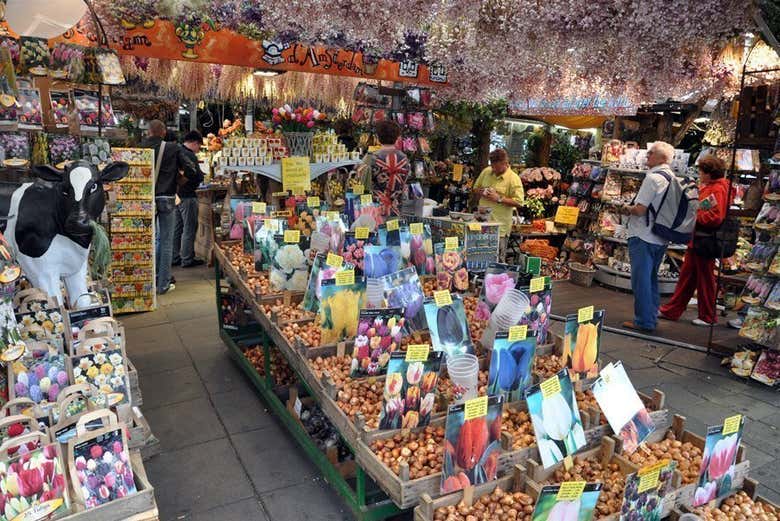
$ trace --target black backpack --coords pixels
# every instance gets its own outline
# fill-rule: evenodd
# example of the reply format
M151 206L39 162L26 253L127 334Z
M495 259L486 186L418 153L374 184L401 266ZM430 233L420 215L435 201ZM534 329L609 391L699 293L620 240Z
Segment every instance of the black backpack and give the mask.
M694 232L693 245L695 253L701 257L714 259L731 257L735 253L739 236L740 222L735 216L727 216L718 228L714 230L697 230Z

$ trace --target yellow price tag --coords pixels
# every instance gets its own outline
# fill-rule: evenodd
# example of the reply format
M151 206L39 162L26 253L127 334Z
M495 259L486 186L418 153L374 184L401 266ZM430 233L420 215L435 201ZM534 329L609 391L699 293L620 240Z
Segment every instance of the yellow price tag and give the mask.
M558 375L557 374L547 380L543 381L540 385L540 389L542 393L543 399L545 399L555 395L561 393L561 387Z
M738 432L742 421L742 415L739 414L726 418L723 425L722 434L724 436L732 434Z
M345 270L336 273L335 278L337 286L351 285L355 283L355 270Z
M640 470L636 473L640 476L651 473L660 471L670 463L670 459L664 459L654 464L649 465L639 469Z
M572 469L574 464L573 459L571 455L567 455L564 459L563 461L564 469L568 471Z
M284 235L284 243L298 243L300 240L300 230L285 230Z
M477 232L481 232L482 230L482 225L478 223L469 223L468 226L468 230L470 231Z
M452 178L454 182L459 182L462 180L464 167L462 164L454 164L453 167L453 171Z
M475 418L486 416L488 409L488 396L482 396L471 400L467 400L464 405L464 420L469 420Z
M435 303L439 307L447 306L452 304L452 299L451 294L449 290L442 290L438 291L434 291L433 295Z
M361 205L369 205L373 204L373 198L371 194L364 194L360 196Z
M264 202L252 202L252 214L265 214L267 206L268 205Z
M352 189L353 194L358 195L362 195L364 192L364 186L362 185L354 185Z
M326 212L326 217L328 221L334 221L339 220L340 216L338 211L330 211Z
M459 246L458 237L456 236L454 237L446 237L445 240L445 250L457 250Z
M578 323L588 322L592 320L594 315L594 306L589 306L578 309Z
M326 264L332 267L337 268L341 267L343 264L343 257L332 253L328 253L326 259Z
M529 291L532 293L536 292L543 291L545 286L545 277L535 277L530 280L530 286Z
M508 341L512 342L520 340L524 340L527 336L527 331L528 325L517 325L515 326L511 326L508 331Z
M357 239L364 240L369 238L369 234L370 232L368 227L358 227L356 228L355 229L355 238Z
M310 208L319 208L321 203L319 197L315 196L309 196L311 197L307 197L307 206Z
M426 344L412 344L407 347L405 362L423 362L427 361L429 354L430 350L430 346Z
M586 486L586 481L572 481L561 483L556 499L556 501L575 501L581 498L582 495Z
M408 226L410 226L410 233L415 235L419 235L424 233L423 223L412 223Z
M311 172L309 158L304 156L292 156L294 157L282 158L281 163L282 178L283 190L292 190L294 195L296 190L300 190L303 192L311 188Z
M386 222L386 228L388 232L393 231L395 231L399 229L399 222L397 219L393 219Z
M578 207L560 205L557 209L554 219L554 222L566 225L576 225L578 220L579 212L580 211Z
M381 149L381 145L373 145L368 147L368 152L375 152Z
M660 469L655 469L647 473L640 475L638 487L638 493L642 493L644 492L658 487L659 480L660 474Z

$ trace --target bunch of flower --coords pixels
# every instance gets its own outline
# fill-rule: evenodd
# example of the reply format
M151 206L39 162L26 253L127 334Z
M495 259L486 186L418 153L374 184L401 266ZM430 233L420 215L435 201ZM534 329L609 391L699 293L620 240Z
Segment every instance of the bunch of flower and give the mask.
M327 118L326 114L322 113L311 107L304 107L300 106L293 109L289 104L285 104L284 106L272 109L272 119L275 128L280 129L286 132L306 132L311 130L319 121L323 121Z
M21 515L39 504L63 497L66 485L65 477L61 461L58 457L55 444L51 444L29 455L23 456L21 461L5 462L0 463L0 514L0 520L4 521L14 519L28 517ZM64 504L56 510L60 514L67 508Z
M55 165L61 162L75 160L79 158L80 144L79 138L75 136L60 134L52 134L49 140L49 149L51 161Z

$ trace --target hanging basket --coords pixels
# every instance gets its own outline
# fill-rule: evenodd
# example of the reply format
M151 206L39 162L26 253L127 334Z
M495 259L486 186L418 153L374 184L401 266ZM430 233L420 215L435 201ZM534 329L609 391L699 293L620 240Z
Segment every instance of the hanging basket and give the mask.
M314 132L285 132L283 134L291 157L292 156L300 156L311 157L312 153L312 147Z

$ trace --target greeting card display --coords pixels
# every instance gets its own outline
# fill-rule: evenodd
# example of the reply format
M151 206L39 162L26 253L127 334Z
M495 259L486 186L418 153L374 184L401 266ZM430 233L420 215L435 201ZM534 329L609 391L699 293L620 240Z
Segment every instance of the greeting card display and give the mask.
M627 476L625 485L623 502L620 514L620 521L661 521L663 512L663 499L672 488L672 479L676 465L675 460L662 460L660 463L643 468L638 471Z
M526 399L533 426L541 460L544 468L548 468L570 456L586 445L586 439L571 381L568 370L564 369L551 378L526 389Z
M561 484L544 486L539 494L532 516L532 521L588 521L594 519L595 511L602 487L602 483L566 482Z
M384 288L384 296L388 307L404 307L404 315L407 320L407 327L409 331L422 330L426 328L426 320L423 307L424 295L416 270L412 268L407 268L398 272L379 278Z
M465 264L464 250L461 244L453 248L446 248L446 244L441 243L434 245L435 257L435 261L438 289L462 292L467 291L469 286L468 273Z
M727 494L732 491L737 456L743 433L744 425L744 416L737 415L726 419L722 425L708 427L705 443L704 454L701 465L698 484L694 495L693 506L699 506Z
M436 403L436 390L442 357L442 353L423 350L424 356L417 357L409 356L405 353L396 352L390 356L385 383L383 403L379 423L379 428L384 430L391 429L424 427L428 425Z
M488 320L494 310L507 290L515 288L519 275L518 267L505 264L491 263L486 269L477 309L477 316L482 320Z
M569 369L573 380L591 378L598 375L598 361L605 310L594 311L589 320L579 320L583 318L577 314L567 315L565 326L563 344L563 361Z
M366 284L364 278L359 278L350 283L343 283L337 278L322 281L321 285L322 297L319 312L319 321L321 329L321 343L324 345L355 337L357 333L359 312L364 306Z
M403 316L403 308L382 308L378 309L362 309L359 313L357 334L353 349L350 377L357 378L364 376L372 376L384 374L391 356L400 346L403 335L406 320Z
M318 253L315 257L309 276L305 293L302 305L305 310L315 313L318 313L320 301L322 297L321 286L323 280L333 279L338 272L355 269L353 264L343 262L343 258L329 257L323 253ZM326 261L330 258L337 266L331 265Z
M592 387L593 394L614 432L618 434L623 443L623 449L629 453L633 453L644 440L655 430L655 426L649 413L639 397L625 371L622 362L606 365L601 371L601 375L594 383Z
M529 331L535 332L538 345L542 345L546 343L549 329L552 301L552 286L549 278L545 278L544 286L538 289L529 287L520 290L527 294L529 301L529 306L518 323L521 325L527 325Z
M495 340L490 358L490 363L488 383L488 395L503 395L508 402L521 400L525 395L525 389L533 382L533 369L537 342L533 333L522 338L510 337L510 333L496 333Z
M503 400L503 396L483 396L449 407L445 426L444 457L442 471L441 492L447 494L471 485L478 485L497 478L498 460L501 450L500 440Z
M70 358L70 370L74 384L88 384L93 390L90 399L96 407L114 407L118 405L130 403L130 390L125 358L121 349L109 349L96 353L92 353L76 356Z
M464 354L474 354L474 350L463 301L458 295L451 295L451 303L440 306L434 299L427 299L424 303L424 309L432 344L435 350L444 352L449 357Z

